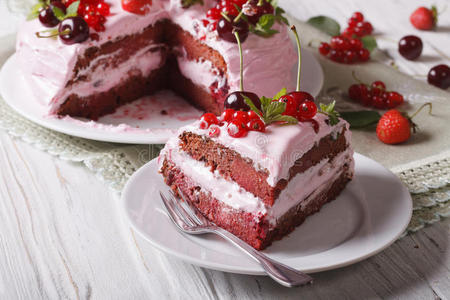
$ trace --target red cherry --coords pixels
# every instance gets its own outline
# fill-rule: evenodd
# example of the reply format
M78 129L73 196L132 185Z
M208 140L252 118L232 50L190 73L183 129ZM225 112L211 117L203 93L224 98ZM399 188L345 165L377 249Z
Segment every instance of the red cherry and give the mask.
M215 125L212 125L209 129L208 135L211 137L218 137L220 134L220 130L219 126Z
M200 119L201 120L200 125L199 124L200 129L205 129L210 127L210 125L215 124L219 124L219 122L217 118L214 114L210 113L204 113Z
M369 91L366 85L362 84L360 86L360 101L363 106L370 106L371 104L371 96Z
M296 91L288 93L288 95L292 96L299 104L305 101L310 101L314 102L314 97L310 94L308 92L300 91Z
M372 87L370 91L371 96L381 96L382 92L383 92L382 89L381 89L377 87Z
M240 120L233 120L228 124L227 129L228 134L232 137L238 138L243 137L247 135L247 130L246 123L245 123Z
M230 122L232 119L235 112L235 110L233 109L225 109L223 113L221 115L221 120L226 122Z
M250 120L247 124L248 130L261 132L265 132L265 126L264 122L261 119L257 118L259 119L254 119Z
M311 119L316 115L317 111L317 107L314 102L310 101L306 101L302 103L301 103L299 108L298 117L300 119L306 120Z

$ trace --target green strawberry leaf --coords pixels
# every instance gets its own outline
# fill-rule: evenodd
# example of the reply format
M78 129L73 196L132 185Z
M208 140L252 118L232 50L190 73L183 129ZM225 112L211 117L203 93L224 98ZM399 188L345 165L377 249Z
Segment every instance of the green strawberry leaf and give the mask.
M376 48L377 48L377 44L376 39L372 36L365 36L361 38L361 40L363 44L364 48L365 48L371 52Z
M343 112L340 114L343 119L347 121L350 125L352 129L358 128L362 128L367 127L371 125L376 124L379 120L381 116L377 111L368 110L364 110L362 111L357 111Z
M310 18L307 22L307 23L326 33L331 36L335 36L340 34L340 26L338 22L331 18L326 16L317 16Z

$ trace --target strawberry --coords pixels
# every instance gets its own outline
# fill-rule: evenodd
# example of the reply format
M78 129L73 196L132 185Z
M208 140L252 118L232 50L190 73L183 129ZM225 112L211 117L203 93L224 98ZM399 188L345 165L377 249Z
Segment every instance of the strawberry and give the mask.
M414 27L420 30L430 30L436 25L437 21L437 10L435 6L432 6L431 9L424 7L420 7L415 10L411 15L410 17L410 21Z
M150 8L152 4L152 0L121 0L123 9L129 12L140 15L145 15L150 12Z
M429 114L431 114L432 107L432 103L426 103L420 107L411 117L406 114L394 109L388 111L384 114L382 116L378 122L376 132L378 139L384 143L389 144L396 144L401 143L406 141L410 138L411 134L411 128L415 134L417 125L412 122L412 118L420 112L425 106L429 106Z

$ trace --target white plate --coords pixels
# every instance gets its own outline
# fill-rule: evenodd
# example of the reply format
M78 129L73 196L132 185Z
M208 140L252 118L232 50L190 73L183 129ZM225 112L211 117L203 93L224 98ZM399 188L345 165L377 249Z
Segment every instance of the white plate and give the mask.
M405 230L410 220L412 212L412 201L408 191L397 177L378 163L360 154L355 154L355 177L337 199L325 205L320 212L310 217L293 232L264 251L269 256L297 269L310 273L342 267L365 259L383 250L396 240ZM220 238L214 235L191 236L180 233L168 218L158 195L158 190L169 191L161 175L157 173L157 158L144 166L131 177L123 192L122 203L126 215L134 228L153 245L161 250L193 264L207 268L236 273L260 275L264 274L262 268L250 258Z
M131 103L118 109L115 113L105 116L95 122L77 118L59 118L48 116L47 107L38 99L39 95L34 95L26 83L22 75L14 53L4 65L0 73L0 93L8 104L20 114L30 120L44 127L63 133L79 137L109 142L144 144L152 144L165 143L169 137L176 133L178 128L192 122L203 114L181 98L168 91L164 91ZM305 49L301 52L303 56L302 69L302 89L309 92L316 97L322 88L324 78L322 69L319 63L312 53ZM170 113L161 115L162 109Z

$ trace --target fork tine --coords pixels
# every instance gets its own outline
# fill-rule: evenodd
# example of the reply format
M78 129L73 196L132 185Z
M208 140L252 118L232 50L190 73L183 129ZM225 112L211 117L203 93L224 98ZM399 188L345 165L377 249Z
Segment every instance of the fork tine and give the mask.
M210 221L205 217L199 211L191 202L186 199L186 195L178 187L178 191L180 195L189 208L190 208L191 216L197 220L199 224L204 225L208 224Z
M173 223L182 230L184 231L189 226L186 221L182 219L178 212L175 209L172 200L168 200L164 194L160 191L160 196L164 205L166 209L169 214L169 216Z
M178 200L173 191L170 191L171 197L172 195L172 200L174 201L175 205L180 213L182 214L183 218L187 219L191 224L192 225L197 226L201 224L202 223L197 222L198 219L195 219L193 218L189 208L185 209L185 207L182 202ZM185 198L182 197L185 203L188 203Z

